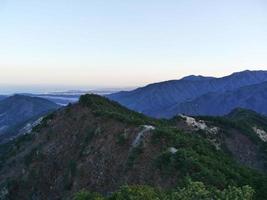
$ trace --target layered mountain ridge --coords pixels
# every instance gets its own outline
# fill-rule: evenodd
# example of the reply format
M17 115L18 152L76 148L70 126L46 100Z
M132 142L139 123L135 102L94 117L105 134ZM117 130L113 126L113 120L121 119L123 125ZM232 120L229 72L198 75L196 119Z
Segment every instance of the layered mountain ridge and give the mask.
M263 83L242 87L236 90L223 92L224 93L216 92L208 93L197 98L192 101L187 102L179 104L169 108L166 112L166 116L172 116L178 113L185 113L189 115L206 115L219 116L228 114L232 110L238 107L253 110L257 112L262 114L267 115L267 82L263 82Z
M191 76L183 78L179 80L173 80L152 84L132 91L115 93L107 96L109 98L116 101L125 106L131 109L145 114L151 116L160 118L161 117L172 117L185 111L186 115L191 113L186 113L186 108L180 112L179 108L185 103L191 102L200 97L209 93L216 93L220 94L230 92L236 93L234 91L247 86L259 84L267 81L267 71L248 71L238 72L225 77L219 78L196 76ZM202 115L207 114L199 111L198 114ZM228 111L229 113L233 107L229 106ZM216 115L216 109L213 114L211 111L211 115ZM241 106L237 103L236 107ZM187 105L188 108L193 105ZM236 101L240 98L236 97ZM219 114L225 114L224 112Z

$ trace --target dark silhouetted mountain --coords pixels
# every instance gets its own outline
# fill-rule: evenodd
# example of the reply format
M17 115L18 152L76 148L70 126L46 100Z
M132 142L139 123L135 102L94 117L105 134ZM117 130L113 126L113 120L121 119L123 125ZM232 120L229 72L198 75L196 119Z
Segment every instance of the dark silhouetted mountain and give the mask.
M216 92L221 93L227 91L232 91L245 86L261 83L267 80L267 71L243 71L225 77L219 78L191 76L183 78L185 79L168 81L152 84L132 91L115 93L107 96L109 98L116 101L125 106L131 109L145 114L150 116L159 117L166 116L166 109L170 109L172 107L181 103L191 101L200 96L206 94L210 92Z
M182 116L169 120L161 120L150 118L130 110L117 103L96 95L85 95L80 98L79 103L62 108L46 116L39 125L34 128L33 132L19 137L4 145L0 145L0 189L2 199L22 200L35 199L47 199L51 200L62 199L71 200L76 192L85 189L94 192L99 192L107 196L123 185L148 185L162 190L175 188L182 185L189 178L195 181L201 181L210 186L222 190L232 185L238 186L249 185L256 190L255 199L267 199L267 178L266 174L267 169L265 165L267 148L264 142L266 138L266 123L244 124L236 114L231 117L216 117L194 118L186 116ZM245 119L250 119L251 115L247 115ZM262 117L253 115L253 119Z
M165 110L165 116L170 117L176 114L181 113L185 113L191 115L210 115L215 116L224 115L228 113L232 110L236 108L243 108L253 110L257 112L262 114L267 115L267 82L258 84L252 85L240 88L236 90L219 93L209 93L199 97L192 101L183 103Z
M214 77L207 77L199 75L198 76L192 75L188 75L190 76L187 76L181 79L181 80L194 81L208 80L215 79Z
M42 116L60 107L58 105L52 102L45 99L20 95L15 95L0 101L0 143L13 137L19 134L19 130L25 126L29 122L33 122Z

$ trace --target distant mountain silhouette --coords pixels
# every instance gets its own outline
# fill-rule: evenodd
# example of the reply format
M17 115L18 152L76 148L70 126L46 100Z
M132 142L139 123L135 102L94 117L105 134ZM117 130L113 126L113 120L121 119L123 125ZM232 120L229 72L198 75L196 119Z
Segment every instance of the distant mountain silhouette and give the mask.
M20 95L15 95L0 101L0 143L6 140L19 134L19 130L25 126L27 122L32 122L36 120L43 115L47 114L49 112L55 110L60 107L56 104L45 99L39 98Z
M242 87L243 87L260 83L267 81L267 71L250 71L246 71L238 72L221 78L217 78L197 76L190 76L183 78L179 80L174 80L151 84L149 85L132 91L115 93L107 96L108 98L116 101L125 106L138 112L144 113L144 114L155 117L159 117L172 116L179 113L169 111L170 109L178 106L179 104L191 101L201 96L211 92L222 93L228 91L233 91Z
M215 77L207 77L199 75L198 76L194 75L190 75L188 76L187 76L181 79L182 80L193 81L197 81L208 80L215 79Z
M244 87L243 87L236 90L219 93L209 93L199 97L192 101L184 103L182 103L167 110L166 111L166 116L170 116L174 115L178 113L186 113L190 115L210 115L215 116L224 115L228 113L232 110L238 107L243 108L250 109L262 114L267 115L267 82L258 84Z

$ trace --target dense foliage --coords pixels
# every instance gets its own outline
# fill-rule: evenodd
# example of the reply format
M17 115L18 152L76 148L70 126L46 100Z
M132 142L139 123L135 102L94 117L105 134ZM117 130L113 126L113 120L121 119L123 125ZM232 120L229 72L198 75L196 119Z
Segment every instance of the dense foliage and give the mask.
M252 200L254 192L253 189L248 186L240 187L232 187L230 186L226 189L221 191L217 189L207 187L201 182L193 182L189 180L185 187L179 188L175 190L169 191L163 191L147 186L126 186L122 187L117 191L113 193L110 197L104 197L99 194L95 193L91 193L86 191L81 191L75 195L74 200Z
M152 142L160 144L164 144L164 146L174 147L178 150L175 154L167 150L167 149L160 154L155 161L156 167L161 170L164 175L167 176L172 177L176 175L178 180L181 182L177 184L182 184L182 181L189 177L195 181L200 181L209 186L213 186L220 189L224 189L228 187L228 185L233 185L237 186L248 185L252 186L256 191L255 195L257 199L266 199L267 195L267 177L259 172L253 170L239 165L230 157L222 151L218 150L206 140L199 135L181 132L176 129L168 128L160 129L156 129L153 135Z
M238 108L234 110L229 114L223 117L218 117L206 116L198 117L198 118L206 121L216 126L221 127L223 131L224 129L224 134L228 134L228 130L233 129L233 128L238 130L243 133L242 134L246 135L260 148L263 153L261 156L262 156L265 161L265 171L267 171L267 143L261 140L255 132L253 128L254 127L259 128L264 131L267 132L267 117L259 114L253 111L240 108Z
M159 120L152 118L146 116L142 114L128 109L122 106L118 103L99 96L91 94L87 94L80 97L79 103L84 106L90 108L95 115L98 116L110 117L125 123L128 123L136 125L141 125L148 124L162 126L171 124L171 121L167 120Z

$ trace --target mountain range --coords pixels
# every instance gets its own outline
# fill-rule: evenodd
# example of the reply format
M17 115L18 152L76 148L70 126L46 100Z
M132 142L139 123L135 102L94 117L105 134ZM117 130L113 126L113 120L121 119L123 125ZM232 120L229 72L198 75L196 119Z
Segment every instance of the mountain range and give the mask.
M237 107L250 109L262 114L267 115L267 82L263 82L263 83L242 87L238 89L231 91L227 91L222 93L216 92L208 93L197 98L192 101L187 102L178 104L173 107L169 108L166 112L170 116L174 115L178 113L185 113L191 115L209 115L218 116L225 115Z
M48 199L53 200L64 199L68 200L73 199L76 193L81 191L81 195L87 194L85 190L93 192L91 196L75 199L102 199L94 193L97 192L108 197L123 186L137 185L142 190L137 195L134 189L129 191L130 198L125 192L123 198L108 198L110 199L156 199L154 198L141 198L140 195L149 195L145 189L147 185L163 192L169 192L178 187L182 187L188 179L204 184L212 191L248 185L255 190L254 199L265 200L267 196L267 145L267 118L253 111L241 109L235 109L228 115L221 117L191 117L184 115L180 115L170 120L154 119L128 109L117 103L96 95L83 95L77 103L58 110L46 116L29 134L23 135L0 146L0 199L22 200L37 199ZM235 193L239 194L239 198L222 198L225 199L243 199L238 189L234 188ZM250 196L254 193L250 192Z
M264 110L267 110L267 104L264 103L264 96L260 91L260 90L264 92L264 85L267 80L267 71L250 71L245 71L239 72L220 78L197 76L191 76L185 77L179 80L174 80L157 83L142 87L135 90L115 93L107 96L109 99L114 100L127 107L130 109L158 118L162 117L169 118L181 113L196 115L223 115L230 112L234 107L242 107L259 111L261 106L261 113L266 114ZM251 106L255 104L254 100L259 98L259 105ZM232 98L227 101L222 100L225 98ZM244 98L240 98L241 93ZM212 100L212 105L209 104ZM213 99L209 101L210 97ZM258 90L257 87L261 87ZM255 90L259 92L254 92ZM252 97L252 92L254 96Z
M6 96L0 97L0 176L0 199L7 200L62 200L100 200L137 199L158 200L210 199L263 200L267 198L267 71L244 71L220 78L197 76L188 76L181 79L152 84L132 91L111 94L106 97L92 94L76 95L77 102L66 98L72 98L73 94L62 94L40 95L43 99L33 94ZM57 104L64 104L69 101L74 103L62 107ZM151 195L156 191L157 196Z

